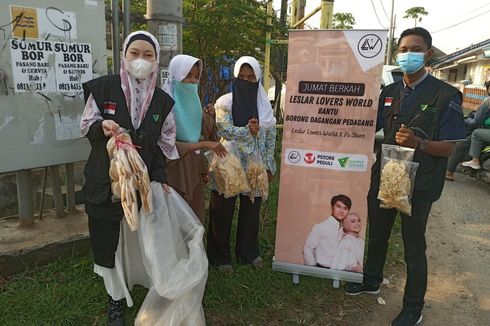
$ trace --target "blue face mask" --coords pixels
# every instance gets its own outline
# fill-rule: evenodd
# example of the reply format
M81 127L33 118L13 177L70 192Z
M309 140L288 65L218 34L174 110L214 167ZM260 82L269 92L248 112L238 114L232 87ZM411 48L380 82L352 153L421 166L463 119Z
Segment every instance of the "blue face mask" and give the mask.
M403 72L408 74L412 74L418 71L424 67L425 59L425 52L406 52L397 54L396 61L400 68Z
M199 141L201 133L202 119L202 112L201 103L198 94L198 83L185 83L174 80L173 83L173 95L175 102L174 109L176 125L176 139L183 142L194 143Z

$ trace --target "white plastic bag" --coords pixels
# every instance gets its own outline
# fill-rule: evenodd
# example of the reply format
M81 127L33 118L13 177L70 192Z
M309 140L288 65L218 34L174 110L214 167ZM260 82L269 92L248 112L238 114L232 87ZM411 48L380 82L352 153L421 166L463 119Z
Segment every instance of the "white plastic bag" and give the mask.
M205 154L209 164L209 170L212 180L217 192L227 198L233 197L241 193L246 193L250 192L250 189L244 169L240 159L240 155L234 142L230 141L225 141L221 143L227 151L227 155L224 157L220 157L212 151L207 151Z
M416 172L420 163L412 162L414 153L414 149L395 145L382 144L382 151L381 171L379 191L377 197L380 201L380 207L388 209L394 208L411 217L411 201L415 180Z
M247 180L251 190L248 196L253 203L256 195L262 198L263 201L267 200L268 196L269 188L268 176L267 171L257 146L254 151L248 156L247 163L246 172Z
M141 211L139 235L143 263L150 279L150 289L139 311L135 321L135 325L172 325L176 326L189 325L205 325L204 313L202 307L202 300L208 273L208 262L203 243L204 228L186 202L172 189L170 193L165 193L160 183L152 182L151 186L153 197L154 213L146 215Z
M110 161L109 175L112 181L111 188L113 195L113 200L120 199L122 207L124 211L124 215L131 230L133 231L138 229L139 212L138 211L138 193L142 204L143 209L147 214L151 213L153 209L152 205L149 174L146 165L136 149L126 129L119 128L108 141L106 146Z

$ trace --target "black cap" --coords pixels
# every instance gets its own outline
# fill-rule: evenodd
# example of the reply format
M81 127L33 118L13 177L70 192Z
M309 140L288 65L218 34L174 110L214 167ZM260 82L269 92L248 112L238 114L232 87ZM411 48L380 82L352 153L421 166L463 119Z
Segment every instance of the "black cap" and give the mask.
M126 53L131 43L137 40L142 40L146 41L152 45L154 49L155 53L155 57L157 55L156 50L156 46L153 41L148 35L139 33L132 36L128 42L127 46L126 47L124 55L126 55Z

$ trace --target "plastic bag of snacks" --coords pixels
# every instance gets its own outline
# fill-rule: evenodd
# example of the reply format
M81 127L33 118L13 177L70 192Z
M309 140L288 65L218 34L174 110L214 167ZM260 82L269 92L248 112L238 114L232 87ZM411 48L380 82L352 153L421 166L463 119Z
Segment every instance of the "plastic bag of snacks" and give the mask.
M222 143L228 153L225 157L221 158L212 151L207 151L205 154L209 164L209 170L213 184L214 183L216 190L220 194L227 198L236 196L241 193L246 193L250 191L245 172L241 163L238 151L234 142L226 141Z
M111 188L114 196L121 199L121 204L123 208L125 217L132 231L136 230L139 224L138 217L139 213L138 208L138 200L137 195L139 194L142 204L143 211L148 214L153 211L152 197L149 176L146 165L135 148L128 133L121 127L109 140L106 147L111 160L110 163L109 175L112 181Z
M257 149L248 157L247 161L246 176L251 190L249 194L249 197L253 204L256 195L262 198L262 200L267 200L268 196L268 187L269 189L267 171L264 164L260 154Z
M389 209L394 208L411 217L411 200L416 173L419 163L412 161L414 153L414 149L396 145L382 144L382 150L381 173L379 190L377 198L381 201L379 207Z

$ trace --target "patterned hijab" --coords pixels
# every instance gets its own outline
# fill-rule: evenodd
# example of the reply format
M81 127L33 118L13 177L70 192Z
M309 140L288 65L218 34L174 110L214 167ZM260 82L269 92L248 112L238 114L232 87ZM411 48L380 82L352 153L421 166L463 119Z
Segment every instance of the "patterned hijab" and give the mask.
M152 99L156 84L158 74L160 54L160 48L157 40L153 35L145 31L136 31L127 36L124 43L121 62L120 72L121 80L121 87L125 96L128 109L131 117L133 128L138 129L147 112ZM127 69L128 64L125 58L125 56L132 37L139 34L142 34L146 36L151 40L156 51L156 60L154 64L153 70L145 79L137 79L130 74Z

